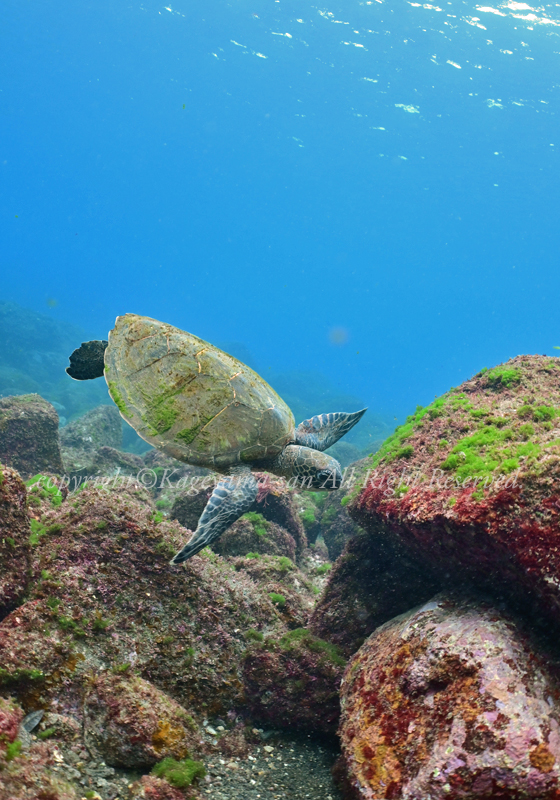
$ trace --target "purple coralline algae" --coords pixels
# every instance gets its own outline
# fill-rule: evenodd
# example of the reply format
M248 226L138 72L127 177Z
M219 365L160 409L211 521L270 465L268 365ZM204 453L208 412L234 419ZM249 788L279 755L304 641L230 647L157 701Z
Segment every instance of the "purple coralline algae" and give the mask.
M560 798L560 694L557 674L509 618L500 614L489 603L440 594L422 607L387 622L372 635L349 663L342 682L340 735L347 775L358 797L368 800L456 800L482 798L553 800Z

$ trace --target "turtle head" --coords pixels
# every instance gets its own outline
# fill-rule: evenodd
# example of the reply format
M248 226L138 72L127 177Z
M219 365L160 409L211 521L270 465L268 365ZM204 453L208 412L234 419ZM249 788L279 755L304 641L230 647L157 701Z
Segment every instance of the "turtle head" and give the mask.
M278 457L270 471L289 479L298 478L297 485L303 488L313 489L334 490L339 488L342 482L342 471L338 461L325 453L300 445L287 445Z

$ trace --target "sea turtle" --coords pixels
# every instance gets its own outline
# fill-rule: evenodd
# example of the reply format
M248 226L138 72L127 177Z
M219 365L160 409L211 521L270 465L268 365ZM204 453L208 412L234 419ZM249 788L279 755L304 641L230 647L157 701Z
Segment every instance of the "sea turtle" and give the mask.
M171 457L190 464L206 467L224 475L215 488L202 514L192 538L172 560L172 565L185 561L216 539L255 502L258 487L252 469L296 479L306 489L338 489L342 480L340 464L332 457L322 452L345 434L360 420L366 409L351 413L332 413L315 416L295 426L293 413L275 391L254 371L233 357L193 335L153 319L133 314L118 317L107 341L86 342L73 352L66 372L77 381L105 376L111 396L122 416L144 440Z

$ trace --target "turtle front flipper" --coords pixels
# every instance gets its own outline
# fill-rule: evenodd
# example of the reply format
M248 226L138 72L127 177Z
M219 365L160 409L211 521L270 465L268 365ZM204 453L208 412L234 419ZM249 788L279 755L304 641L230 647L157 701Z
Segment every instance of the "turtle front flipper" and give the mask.
M104 375L104 355L108 345L108 341L102 340L92 340L94 341L85 342L71 354L69 358L70 364L66 369L67 374L72 378L76 380L86 380L95 379Z
M258 493L257 481L248 467L233 468L231 474L220 481L215 488L199 520L197 528L192 538L174 557L170 563L177 564L184 562L217 539L223 532L249 509L255 501Z
M311 448L316 450L323 451L334 444L352 428L363 416L367 409L367 407L357 412L351 413L339 412L317 415L300 423L297 427L295 433L295 440L296 444Z

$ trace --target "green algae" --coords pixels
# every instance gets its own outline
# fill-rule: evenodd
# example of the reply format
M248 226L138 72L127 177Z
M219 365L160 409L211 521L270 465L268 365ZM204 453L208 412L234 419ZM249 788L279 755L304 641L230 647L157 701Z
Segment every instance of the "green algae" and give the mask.
M45 740L49 738L55 734L56 730L54 727L51 727L37 733L37 737L41 740Z
M189 445L195 439L201 428L203 424L198 424L190 428L186 428L182 430L176 434L175 438L179 440L183 443Z
M128 661L123 663L116 663L111 667L111 671L115 674L122 674L127 673L131 670L131 665Z
M206 771L202 763L189 759L178 761L171 757L167 757L153 767L151 774L156 777L164 779L172 786L178 789L184 789L190 786L196 779L205 777Z
M279 608L283 608L286 604L286 598L282 595L271 591L268 595L273 604L279 607Z
M41 670L35 669L16 669L12 672L9 671L2 667L0 667L0 685L2 685L14 682L21 682L41 680L45 679L45 675Z
M42 474L37 474L25 482L26 487L41 499L46 500L50 500L52 507L57 508L62 504L63 498L62 494L56 485L54 485L50 477Z
M261 514L254 512L248 512L241 517L247 520L253 525L254 530L257 535L262 537L266 537L269 525L269 522Z
M22 742L17 739L12 742L7 744L6 751L6 761L11 761L15 758L20 755L22 748Z
M324 513L321 520L322 525L330 525L334 520L337 514L337 508L334 506L330 506Z
M524 425L514 430L507 425L512 421L504 418L493 420L493 423L485 425L473 434L459 440L441 466L442 469L454 473L457 479L462 480L469 478L492 478L496 472L507 475L520 467L520 459L532 460L538 457L543 450L538 443L530 441L518 442L520 438L526 440L535 433L532 425Z
M325 563L321 565L316 567L315 572L318 575L324 575L329 572L332 568L332 564L329 563Z
M306 493L307 497L309 497L318 508L320 508L323 506L328 495L328 492L324 491L311 491Z
M535 431L534 426L529 423L522 425L518 428L518 432L522 438L527 439L534 435Z
M125 403L116 382L114 381L108 381L108 389L112 399L119 410L124 416L128 417L132 416Z
M34 518L30 518L30 525L31 533L29 539L30 545L34 546L38 545L41 538L46 535L47 531L45 526Z
M302 521L305 528L308 529L314 525L318 521L315 515L311 509L307 509L302 513L300 514L300 518Z
M92 630L95 632L104 632L110 624L109 621L105 620L99 615L94 618L91 624Z
M507 388L520 383L522 375L521 370L517 368L509 368L505 366L499 366L489 370L486 374L486 379L489 386L493 389L497 391Z
M284 556L275 556L275 566L282 572L286 572L294 570L295 566L292 561L288 557Z
M453 395L449 392L440 398L436 398L433 403L426 407L417 406L416 412L408 416L404 424L396 428L392 435L388 437L377 452L371 456L371 468L375 467L382 461L389 463L397 459L410 458L413 454L413 446L404 444L417 428L423 424L424 416L432 420L445 415L449 412L449 403L452 402L452 408L468 408L473 407L463 393Z
M347 662L341 655L338 647L331 643L316 637L304 628L298 628L287 633L280 639L279 643L281 648L285 650L292 650L298 646L325 657L328 661L339 666L344 666Z
M395 455L395 459L399 459L403 458L407 459L411 458L414 452L414 449L412 445L406 445L398 450Z
M517 414L521 419L530 419L534 422L544 424L549 423L560 415L560 411L552 406L545 405L543 404L536 406L526 403L518 409Z
M264 636L262 632L256 630L251 628L246 631L244 635L247 640L252 641L257 641L261 642L264 640Z
M175 406L175 395L170 396L164 396L157 398L149 404L144 416L144 420L159 434L167 432L174 424L179 414L178 410Z

